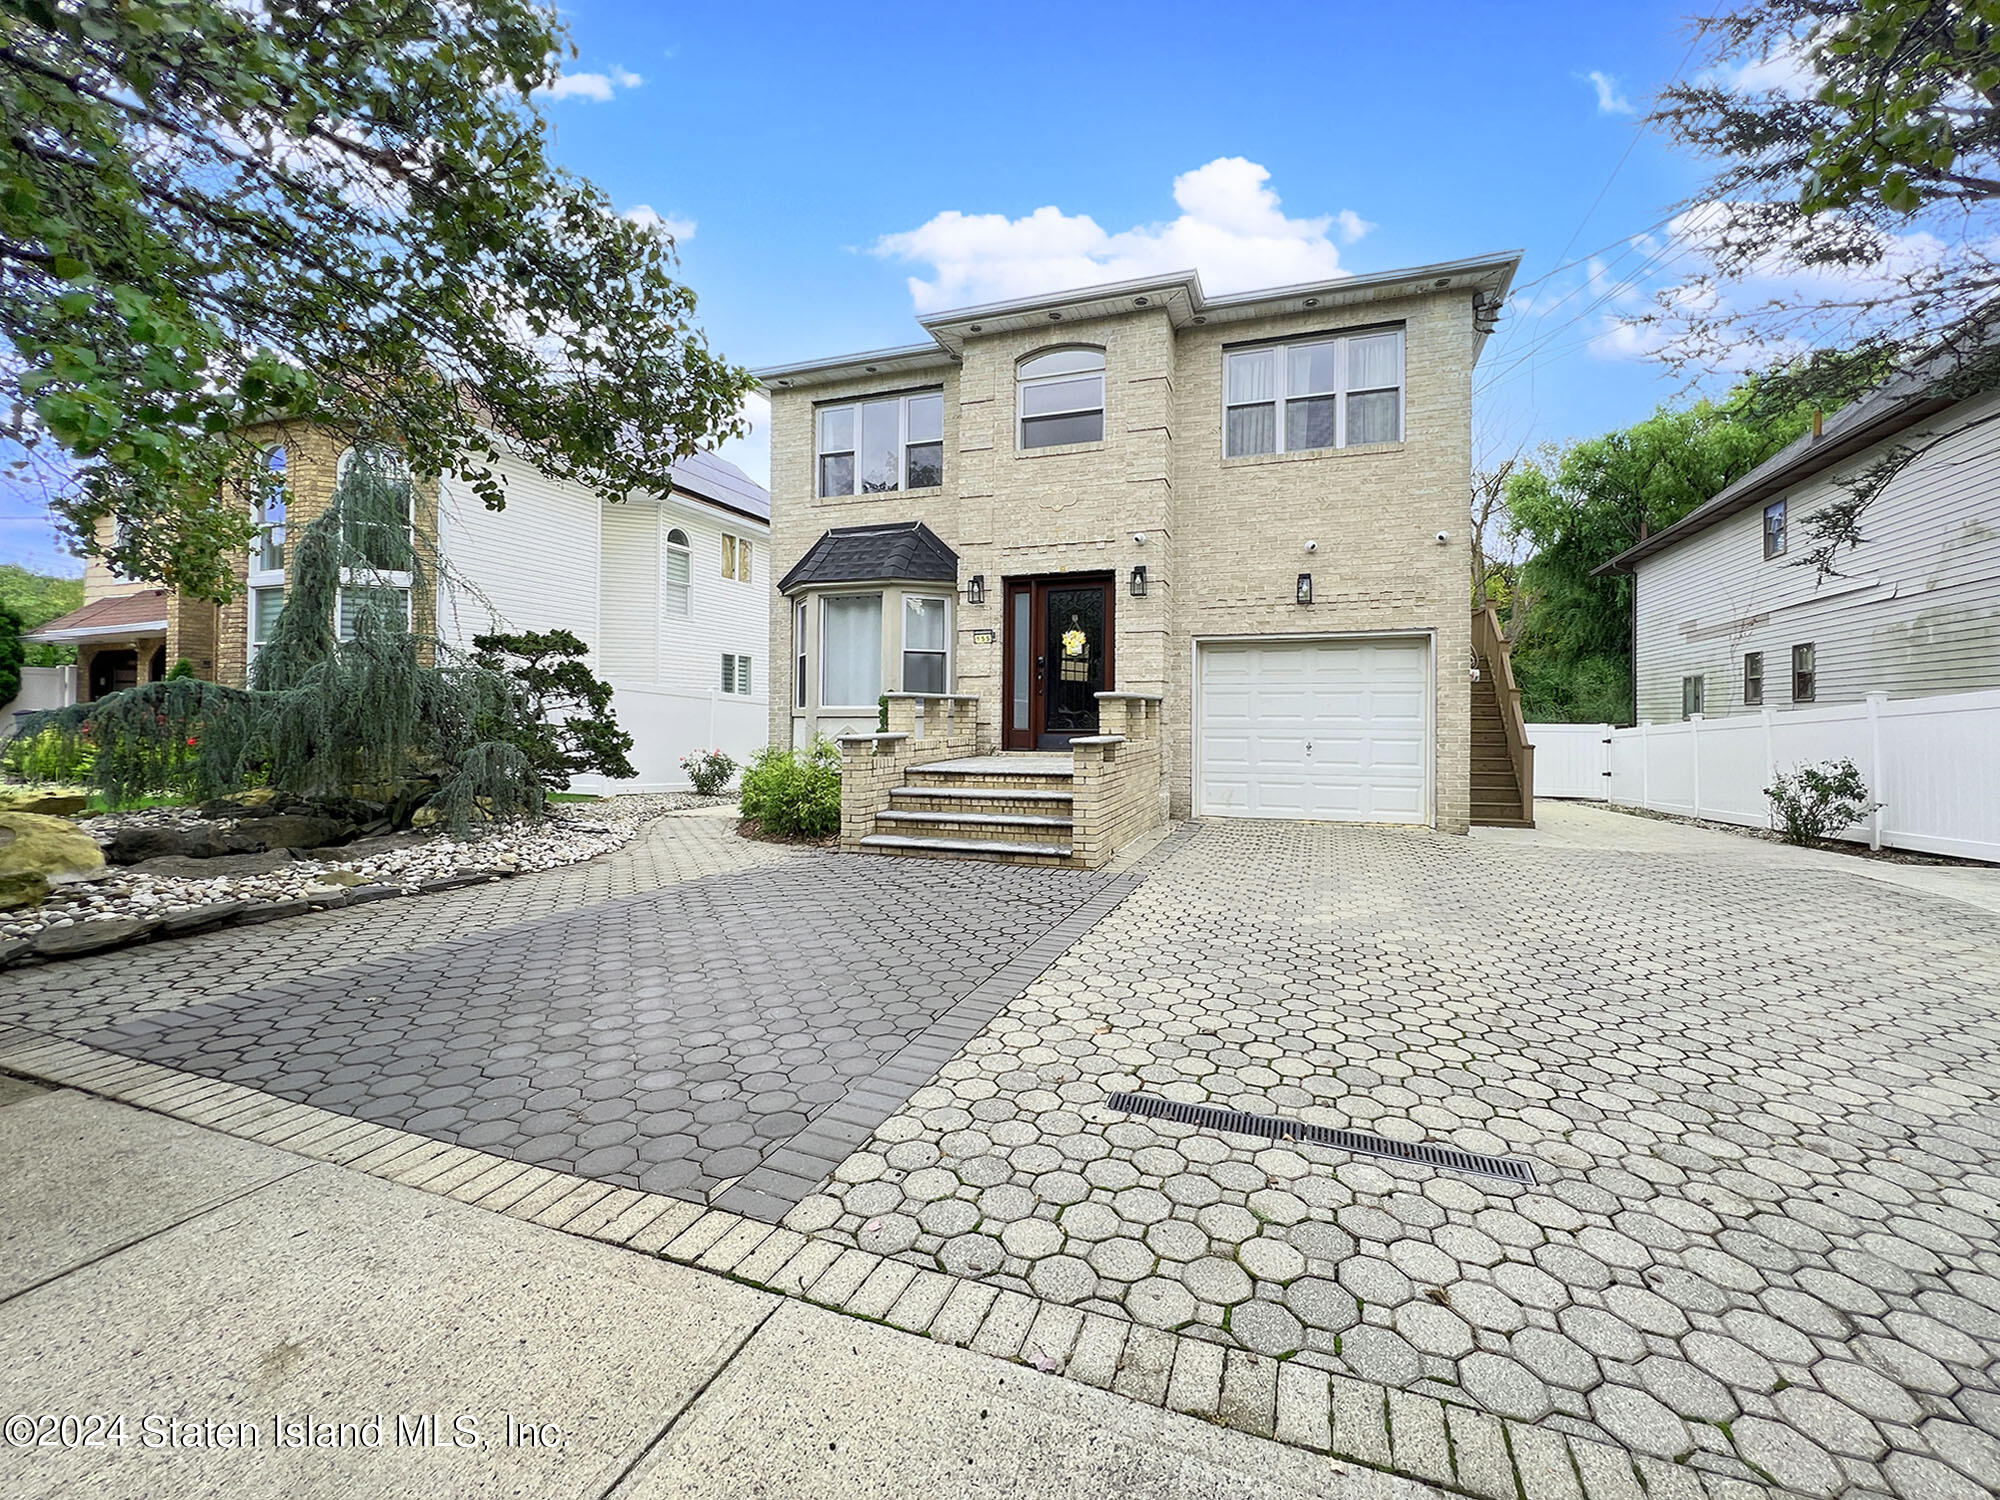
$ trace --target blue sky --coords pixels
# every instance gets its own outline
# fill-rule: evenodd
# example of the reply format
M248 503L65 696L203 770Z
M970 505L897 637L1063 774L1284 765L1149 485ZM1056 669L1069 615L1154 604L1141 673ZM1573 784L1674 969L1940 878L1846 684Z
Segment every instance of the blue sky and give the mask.
M1651 233L1707 174L1639 123L1653 95L1689 58L1688 3L1130 5L1073 4L804 6L578 0L564 7L578 49L562 96L547 101L559 161L602 184L622 211L644 207L679 226L684 278L700 293L700 319L722 353L751 366L917 341L916 309L1196 263L1211 290L1300 280L1325 269L1367 271L1520 248L1529 289L1485 351L1477 420L1482 450L1580 436L1634 420L1684 389L1615 320L1640 306L1654 283L1623 280L1652 250ZM69 570L30 501L0 497L0 556ZM1608 246L1596 282L1587 263L1545 278L1557 266ZM762 479L757 442L730 451Z

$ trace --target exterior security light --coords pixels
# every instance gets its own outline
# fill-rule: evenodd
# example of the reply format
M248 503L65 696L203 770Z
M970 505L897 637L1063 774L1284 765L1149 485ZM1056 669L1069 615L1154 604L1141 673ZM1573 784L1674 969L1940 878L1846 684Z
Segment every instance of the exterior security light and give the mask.
M1297 575L1296 602L1301 605L1311 605L1313 597L1313 582L1311 573L1302 573Z
M1148 590L1148 578L1147 569L1143 564L1132 568L1130 579L1130 593L1133 598L1145 598Z
M986 585L984 575L973 575L968 582L967 595L967 603L973 605L982 605L985 601Z

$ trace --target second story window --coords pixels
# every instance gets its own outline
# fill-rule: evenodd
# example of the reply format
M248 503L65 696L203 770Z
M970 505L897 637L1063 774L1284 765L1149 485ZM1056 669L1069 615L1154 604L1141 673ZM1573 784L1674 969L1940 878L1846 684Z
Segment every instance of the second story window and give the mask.
M747 583L751 581L751 565L753 545L751 539L724 534L722 538L722 557L721 574L723 578Z
M937 487L943 483L943 394L933 391L821 408L817 414L816 493L821 497L881 493Z
M1763 554L1767 559L1785 555L1787 547L1787 502L1781 500L1765 507L1763 514Z
M670 618L688 618L691 613L691 557L689 537L681 528L671 528L666 535L662 585L664 612Z
M254 505L254 522L257 529L253 542L250 570L253 575L282 575L285 565L284 554L286 535L287 462L285 448L279 446L268 450Z
M1399 330L1230 351L1225 357L1224 457L1235 457L1391 443L1403 440L1404 338Z
M1105 357L1101 349L1077 348L1051 351L1023 361L1017 372L1017 400L1019 448L1027 449L1102 441L1104 435Z

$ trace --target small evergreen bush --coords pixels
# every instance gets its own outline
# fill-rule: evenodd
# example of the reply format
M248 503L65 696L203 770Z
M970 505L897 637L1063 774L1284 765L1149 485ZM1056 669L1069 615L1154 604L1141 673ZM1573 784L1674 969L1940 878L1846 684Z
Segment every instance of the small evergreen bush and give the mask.
M840 826L840 752L831 740L821 735L806 749L797 751L771 746L758 753L743 772L740 807L744 817L758 822L767 834L782 838L825 838L837 833Z
M1853 760L1844 758L1775 773L1773 784L1763 790L1771 805L1771 822L1787 843L1809 846L1827 841L1867 816L1878 804L1869 800L1868 790Z
M518 748L547 793L567 791L575 774L595 773L612 780L629 780L638 774L627 756L635 741L615 720L612 686L592 673L585 660L590 646L568 630L475 635L473 663L484 670L512 680L518 691L491 704L492 716L479 730L485 738Z
M717 795L725 789L738 768L735 760L719 749L693 751L682 758L679 764L689 776L695 793L705 796Z

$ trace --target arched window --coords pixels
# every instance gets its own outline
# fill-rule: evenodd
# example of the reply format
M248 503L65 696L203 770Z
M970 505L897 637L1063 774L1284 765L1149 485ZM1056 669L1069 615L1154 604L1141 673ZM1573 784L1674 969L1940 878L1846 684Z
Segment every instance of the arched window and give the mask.
M252 574L282 574L285 566L284 553L286 536L287 462L286 449L281 445L267 450L253 505L253 517L257 530L253 540L250 570Z
M1104 433L1105 357L1101 348L1064 348L1038 354L1021 362L1017 371L1017 403L1019 447L1023 449L1102 441Z
M686 532L674 527L667 532L662 589L665 614L673 618L687 618L691 612L691 585L690 542Z

